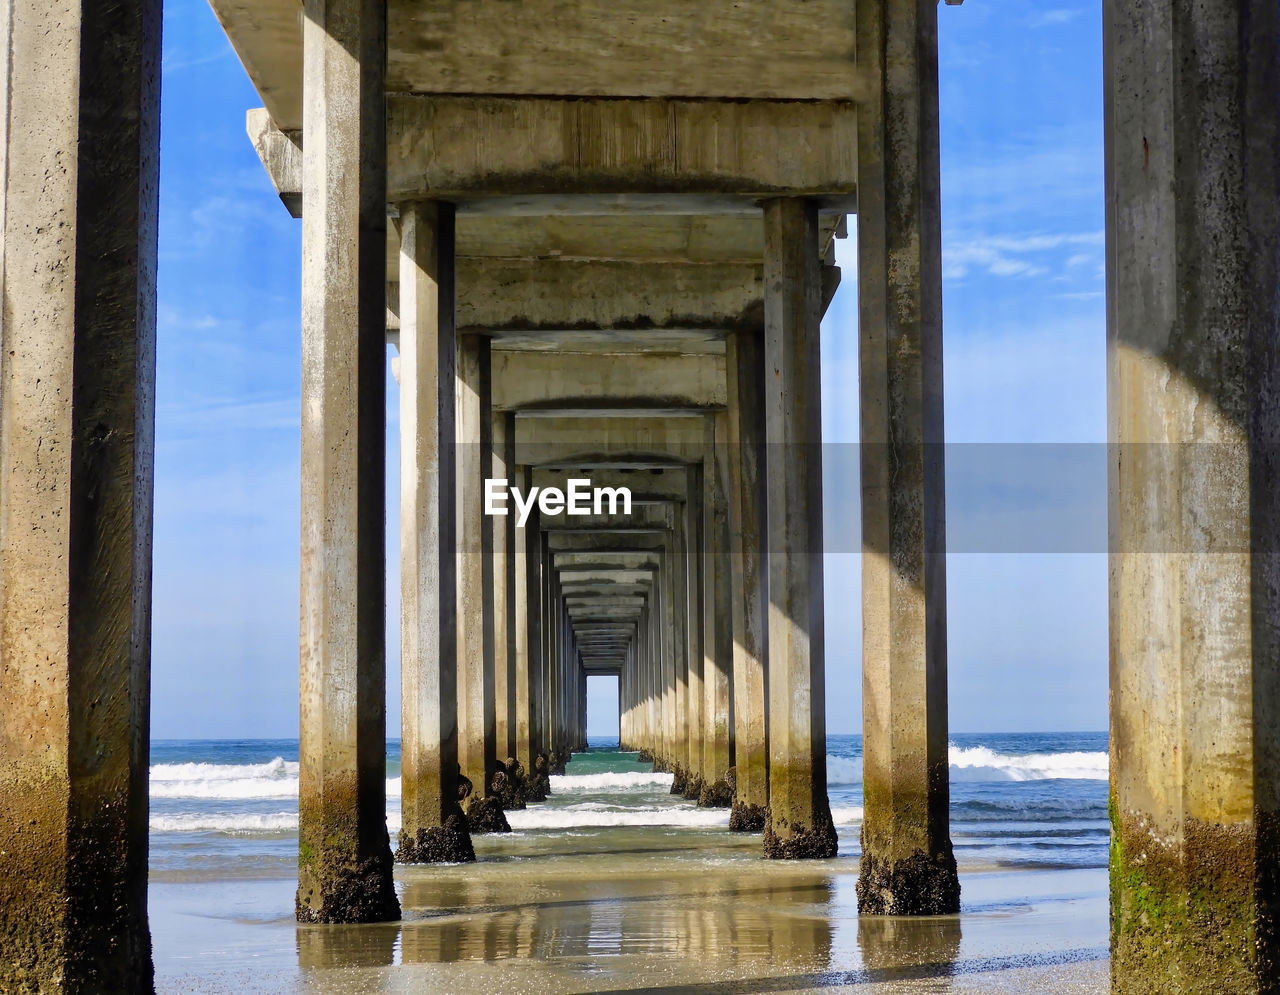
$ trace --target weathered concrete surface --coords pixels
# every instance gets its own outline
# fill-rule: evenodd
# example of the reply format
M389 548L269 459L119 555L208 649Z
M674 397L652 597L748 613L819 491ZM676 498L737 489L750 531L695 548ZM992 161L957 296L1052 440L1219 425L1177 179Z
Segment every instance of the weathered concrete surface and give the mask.
M763 831L768 809L768 731L767 724L765 580L766 576L765 536L764 363L762 330L738 332L727 339L728 442L728 495L733 659L734 749L734 798L729 829L746 832Z
M393 198L446 197L457 199L499 192L505 195L583 193L712 193L756 197L782 192L819 196L834 204L851 199L856 189L857 167L856 106L844 101L775 102L653 99L652 93L645 99L581 100L446 96L420 97L399 95L389 98L390 190ZM799 145L807 154L792 154ZM520 51L532 51L525 40Z
M457 611L459 763L462 774L473 782L476 800L487 798L497 766L494 687L493 538L494 518L484 513L484 480L490 470L492 456L489 340L481 336L462 336L458 342L456 439L458 500Z
M537 752L535 711L537 694L535 680L539 641L538 618L540 610L537 601L539 585L536 556L540 544L536 533L536 512L523 529L514 529L513 561L514 579L513 585L515 638L513 679L515 683L515 756L529 776L533 771ZM528 467L517 467L515 477L519 486L527 493L532 481L532 473Z
M391 0L388 17L395 30L389 86L394 90L440 93L500 93L635 96L687 95L700 97L857 99L862 90L862 78L853 64L853 12L837 0L787 0L764 7L727 8L714 16L675 0L617 3L606 0L537 0L515 8L479 6L452 0L426 11L412 0Z
M1280 13L1274 3L1236 2L1160 5L1122 0L1105 10L1108 249L1108 336L1111 574L1111 941L1113 990L1127 992L1272 992L1280 986L1276 909L1280 894L1280 672L1277 668L1280 582L1276 552L1280 525L1280 321L1275 290L1280 283Z
M719 330L757 322L762 298L759 263L707 263L685 264L677 262L508 259L470 258L459 262L459 327L462 332L504 335L508 332L525 333L528 337L562 331L625 330L651 334L662 331Z
M883 100L864 108L860 145L863 188L858 219L863 556L864 815L858 896L859 912L870 914L945 914L959 911L959 885L949 837L947 719L942 337L936 7L911 0L887 0L884 4L859 6L859 50L867 66L884 80Z
M246 131L270 180L282 202L293 218L302 218L302 170L301 131L282 131L273 124L269 111L265 108L253 108L246 113Z
M624 408L714 408L726 405L724 357L705 355L630 356L621 364L615 355L563 352L549 353L494 351L492 358L492 395L495 409L526 409L542 411L577 407L610 410Z
M3 991L151 991L153 975L146 911L147 813L157 185L161 12L158 0L122 6L18 0L0 8L5 90L0 118L3 311L0 322L0 752L0 987Z
M478 93L629 97L679 96L799 100L860 100L869 94L866 77L854 63L853 11L838 0L792 0L765 8L731 8L710 19L706 13L675 2L618 5L599 0L570 6L559 0L491 8L453 2L427 10L408 0L389 4L391 30L389 89L444 94ZM296 0L213 0L212 6L234 42L248 73L282 128L301 125L301 35Z
M312 132L329 138L306 149L303 165L304 194L309 206L303 221L301 597L301 689L298 920L308 922L380 921L399 918L385 817L385 242L385 117L382 108L386 10L373 0L320 0L307 6L304 119Z
M705 417L706 448L703 469L703 545L701 550L703 585L703 691L705 700L700 733L703 749L703 784L697 801L701 807L730 807L734 798L728 775L732 763L732 688L733 666L732 591L730 574L728 494L728 417L726 411Z
M459 802L457 656L456 375L457 348L454 302L454 214L451 206L427 203L403 206L400 222L402 240L400 406L401 452L402 822L397 859L406 862L449 862L475 859L467 824Z
M769 815L764 832L764 855L777 858L833 857L838 846L826 792L820 357L820 287L816 206L797 198L766 201L765 422L770 465L766 492L769 560L768 675L770 732Z
M705 781L704 754L701 738L705 715L704 668L703 570L704 558L701 554L705 541L703 468L700 463L688 467L684 475L686 483L684 532L686 549L688 553L686 565L686 662L685 706L688 735L686 767L683 780L683 796L695 800L699 798Z
M492 521L492 566L494 637L493 647L495 748L500 759L514 758L516 751L514 718L516 709L514 671L515 625L513 608L515 575L512 551L515 544L515 518L509 515ZM492 418L492 450L489 476L494 479L505 480L511 485L515 483L514 451L514 425L512 416L505 412L494 412Z

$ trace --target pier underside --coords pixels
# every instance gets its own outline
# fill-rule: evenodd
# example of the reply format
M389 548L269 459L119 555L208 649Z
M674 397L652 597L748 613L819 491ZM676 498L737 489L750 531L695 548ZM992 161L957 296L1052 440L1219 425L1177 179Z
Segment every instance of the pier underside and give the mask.
M210 0L263 104L246 112L247 134L303 241L298 921L320 927L401 920L393 864L469 864L514 811L540 803L585 740L587 678L617 675L622 741L701 808L728 810L735 846L781 861L836 855L826 767L820 323L842 280L834 250L856 216L862 543L863 820L856 902L863 917L952 916L960 895L949 822L940 185L936 6L927 0L780 0L712 6L677 0ZM1280 249L1280 12L1261 0L1158 4L1118 0L1106 9L1111 578L1112 956L1116 991L1275 991L1280 979L1275 918L1280 877L1276 539ZM151 552L161 5L6 0L0 462L0 834L0 989L149 990L153 982L146 914ZM399 405L403 825L393 841L386 825L386 413ZM581 512L545 500L582 482L592 496ZM831 938L811 920L798 942L821 946ZM508 497L506 515L491 510L492 482Z

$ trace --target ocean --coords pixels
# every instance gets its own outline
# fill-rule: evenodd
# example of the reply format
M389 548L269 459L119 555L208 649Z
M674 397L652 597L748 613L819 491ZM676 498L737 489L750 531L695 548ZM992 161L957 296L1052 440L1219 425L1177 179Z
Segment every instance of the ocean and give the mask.
M950 747L952 837L959 865L1037 869L1106 867L1108 846L1106 733L1100 733L954 734ZM234 861L239 874L246 872L245 860L262 873L292 866L296 853L298 749L297 740L153 741L150 772L152 872L211 872L221 860ZM706 833L727 833L728 811L700 808L668 793L672 775L653 773L631 753L617 752L615 741L592 737L588 753L575 755L567 775L553 778L550 800L507 815L516 834L532 836L596 833L619 827L660 827ZM861 736L828 737L829 797L844 856L857 854L861 807ZM388 826L393 842L400 825L400 743L388 741L387 778Z

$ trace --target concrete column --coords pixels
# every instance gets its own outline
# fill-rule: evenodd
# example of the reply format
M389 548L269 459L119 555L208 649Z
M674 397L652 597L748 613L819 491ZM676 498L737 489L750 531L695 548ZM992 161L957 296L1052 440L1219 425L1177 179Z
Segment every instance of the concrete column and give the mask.
M0 735L0 990L152 990L153 974L146 910L148 757L157 182L161 12L158 0L121 6L10 0L0 12L6 85L2 123L3 314L0 318Z
M688 644L686 704L689 739L689 769L687 774L684 797L695 800L700 798L705 781L703 743L705 703L703 678L704 670L703 636L703 597L704 531L702 518L703 496L702 467L692 463L685 472L688 484L685 512L687 547L690 552L687 561L688 624L686 631Z
M893 0L859 8L858 50L883 93L879 101L859 108L859 270L863 571L864 816L858 896L860 912L871 914L944 914L958 911L959 885L949 836L947 718L943 404L936 7L913 0Z
M1127 992L1273 992L1280 986L1280 635L1280 304L1280 9L1260 0L1228 0L1160 5L1121 0L1104 8L1108 257L1108 367L1111 677L1111 940L1112 990Z
M532 679L531 653L536 648L536 639L530 639L530 626L535 624L535 612L530 612L531 583L529 540L532 534L529 528L517 529L512 525L511 542L512 596L511 617L513 630L511 684L511 692L515 697L515 711L511 727L515 742L512 755L524 765L526 774L532 771L536 750L532 748ZM528 466L519 466L515 472L515 482L525 494L532 476Z
M688 706L689 630L692 620L687 613L689 604L688 567L690 556L686 531L687 526L684 504L675 506L672 552L670 559L672 579L671 592L674 607L675 623L673 655L673 706L675 713L674 775L671 793L682 795L686 789L690 766L690 736Z
M554 673L558 636L556 624L557 608L554 589L554 570L549 551L547 537L544 532L541 536L542 634L542 656L538 705L540 737L539 751L547 758L549 773L554 750L554 721L552 704L554 699L555 683Z
M776 858L831 857L838 845L826 794L820 367L819 336L821 301L816 205L800 199L778 199L765 203L765 282L766 440L768 444L767 505L769 564L768 674L770 734L769 815L764 831L764 854Z
M303 151L302 377L301 462L301 582L299 870L296 910L298 921L331 923L391 920L399 917L386 824L385 631L385 472L386 282L385 5L371 0L314 0L304 22L303 113L306 132L319 137Z
M457 550L457 619L459 762L462 775L472 783L472 793L466 807L471 832L510 831L499 800L491 797L497 762L495 722L493 536L493 518L484 514L484 481L492 464L492 429L490 342L486 336L468 335L459 341L457 376L457 487L459 544Z
M523 529L515 532L518 553L517 568L517 632L516 685L518 723L524 723L523 738L518 730L517 758L526 770L528 801L541 801L546 799L545 770L541 777L538 771L539 763L545 764L541 716L543 643L542 636L542 538L540 533L538 512L533 510ZM527 494L532 483L532 471L526 466L521 472L522 489Z
M704 782L698 805L706 807L729 807L734 799L728 771L732 765L732 688L733 658L728 506L727 414L723 411L707 417L707 445L702 478L704 499L703 518L705 525L703 557L703 592L704 656L703 687L705 699L703 719Z
M400 306L401 554L402 724L402 822L397 859L405 862L473 861L474 857L467 821L458 803L456 584L457 544L455 419L456 415L455 223L452 205L426 203L401 205Z
M729 829L744 832L756 832L764 829L768 805L768 761L766 667L764 512L764 367L762 333L758 329L732 333L727 337L729 501L732 593L733 693L735 736L735 791Z
M515 544L515 515L491 519L492 532L493 613L494 623L493 659L494 663L495 749L499 760L504 761L516 755L515 626L513 607L515 579L513 551ZM492 459L489 477L507 481L508 486L515 485L514 458L514 416L508 412L494 412L492 424Z

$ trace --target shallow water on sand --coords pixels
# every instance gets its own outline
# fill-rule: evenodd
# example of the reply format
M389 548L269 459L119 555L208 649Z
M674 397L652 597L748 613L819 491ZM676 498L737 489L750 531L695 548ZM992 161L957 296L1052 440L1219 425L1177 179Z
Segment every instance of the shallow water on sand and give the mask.
M1106 981L1105 738L987 737L976 743L952 743L953 829L962 872L963 914L932 919L857 919L854 891L860 804L860 746L854 737L832 737L831 802L840 824L841 855L831 861L787 863L762 861L759 837L727 833L727 812L702 810L669 794L670 775L655 775L632 755L601 748L575 757L547 803L510 814L513 834L476 838L476 865L397 867L404 919L395 925L301 928L292 921L296 834L296 744L158 744L153 748L151 913L158 986L164 991L707 992L840 990L915 991L1102 991ZM389 826L398 828L398 755L389 764Z

